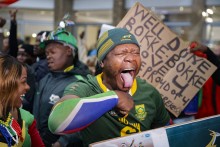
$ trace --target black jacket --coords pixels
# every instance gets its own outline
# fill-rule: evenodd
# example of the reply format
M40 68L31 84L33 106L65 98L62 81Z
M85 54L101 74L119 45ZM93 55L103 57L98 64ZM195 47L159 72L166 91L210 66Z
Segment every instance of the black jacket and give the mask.
M52 134L49 130L48 127L48 118L51 110L53 106L63 95L64 90L66 86L75 81L86 76L89 72L88 68L85 65L78 61L78 62L75 63L74 67L71 71L67 72L49 72L45 77L41 79L38 86L39 86L35 94L33 106L33 113L37 121L37 127L44 142L46 146L51 146L52 143L56 142L59 138L60 136Z

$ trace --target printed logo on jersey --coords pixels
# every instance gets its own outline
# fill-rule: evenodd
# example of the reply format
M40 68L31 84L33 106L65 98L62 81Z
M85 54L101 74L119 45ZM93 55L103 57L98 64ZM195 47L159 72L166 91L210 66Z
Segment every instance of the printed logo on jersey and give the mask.
M125 127L121 129L120 134L120 136L126 136L130 134L141 132L141 130L140 123L135 123L129 122L126 118L128 115L124 117L120 117L119 120L120 122L126 125Z
M135 115L138 119L142 120L146 120L145 119L147 115L147 112L146 112L144 104L139 104L141 105L135 105L135 109L136 113Z
M212 137L210 141L206 146L207 147L217 147L217 143L216 145L215 142L218 136L219 138L220 134L220 133L217 132L212 130L208 130L211 132L210 135L211 137L212 135Z
M52 94L49 99L50 99L49 103L54 105L57 101L58 102L59 99L60 101L60 97L58 95Z
M115 111L109 111L109 114L112 116L118 116Z

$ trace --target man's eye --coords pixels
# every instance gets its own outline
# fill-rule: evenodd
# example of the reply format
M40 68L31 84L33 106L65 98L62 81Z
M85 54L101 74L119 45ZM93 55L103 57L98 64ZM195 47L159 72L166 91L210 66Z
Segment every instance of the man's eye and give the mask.
M116 55L124 55L126 53L116 53Z

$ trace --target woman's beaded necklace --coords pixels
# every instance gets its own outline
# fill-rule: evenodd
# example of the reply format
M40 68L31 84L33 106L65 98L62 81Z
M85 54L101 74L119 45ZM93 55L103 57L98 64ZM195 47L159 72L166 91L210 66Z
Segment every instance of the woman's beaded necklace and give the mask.
M23 140L22 135L21 127L20 126L16 120L12 117L11 113L8 113L8 117L7 117L6 121L0 120L0 131L2 135L3 135L6 140L7 143L9 147L11 147L12 143L12 138L13 140L17 145L19 141L19 139Z

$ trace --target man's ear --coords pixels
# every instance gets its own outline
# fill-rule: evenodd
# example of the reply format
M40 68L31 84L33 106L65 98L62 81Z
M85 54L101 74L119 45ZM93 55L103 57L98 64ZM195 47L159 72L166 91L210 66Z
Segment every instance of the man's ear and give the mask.
M75 52L75 49L73 49L69 47L68 46L67 53L69 56L73 56L74 59L76 54Z
M105 67L104 66L104 64L102 60L99 65L100 65L101 68Z
M68 55L72 55L73 51L70 47L67 47L67 53Z

